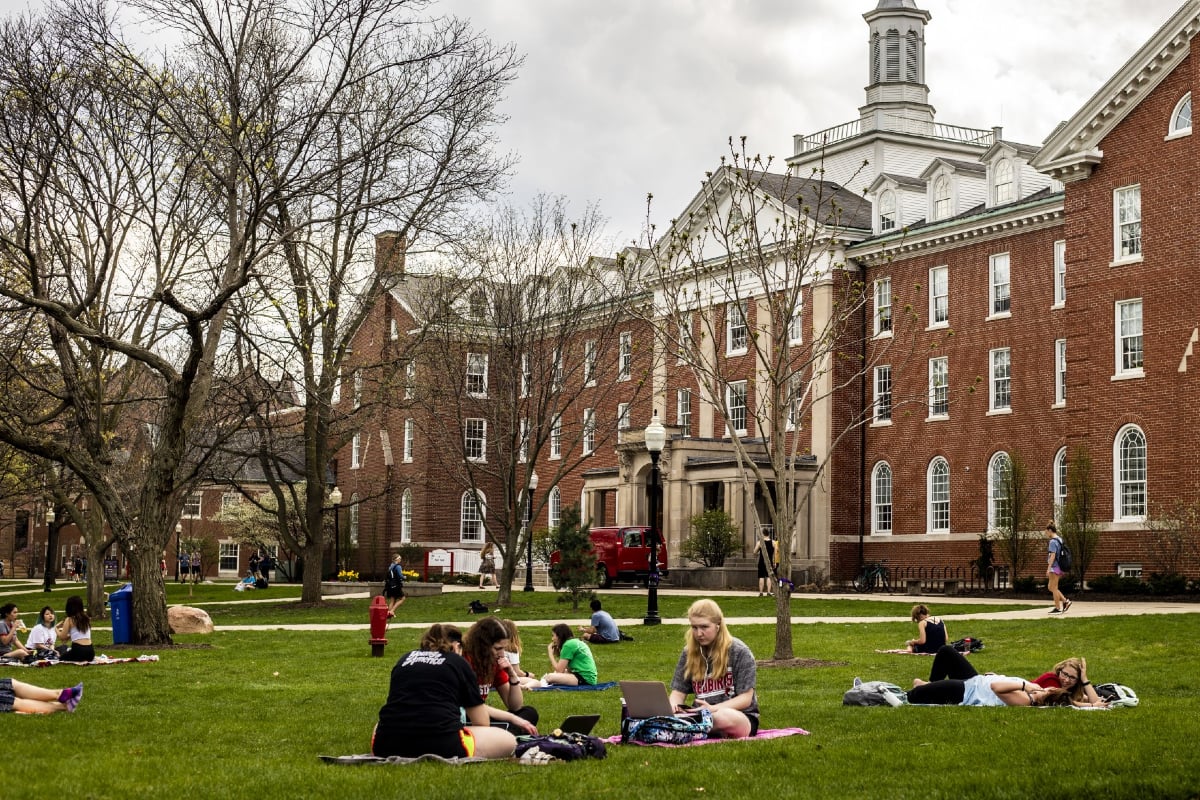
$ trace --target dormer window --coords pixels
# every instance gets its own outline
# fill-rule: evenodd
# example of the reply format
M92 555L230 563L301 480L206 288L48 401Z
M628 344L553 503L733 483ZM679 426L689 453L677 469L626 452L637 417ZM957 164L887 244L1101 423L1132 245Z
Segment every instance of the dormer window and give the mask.
M879 228L880 232L885 232L893 230L897 227L897 210L896 195L894 191L886 190L879 195Z
M1178 103L1172 113L1167 138L1190 135L1192 126L1192 105L1190 91Z
M994 189L995 205L1001 205L1011 202L1015 199L1014 184L1014 172L1012 162L1006 158L997 162L994 169Z
M933 220L946 219L952 215L951 181L948 175L941 175L934 179L933 188Z

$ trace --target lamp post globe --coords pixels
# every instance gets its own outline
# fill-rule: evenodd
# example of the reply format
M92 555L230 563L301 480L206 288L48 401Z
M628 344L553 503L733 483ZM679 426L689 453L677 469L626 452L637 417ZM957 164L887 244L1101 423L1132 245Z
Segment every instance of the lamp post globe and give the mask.
M660 477L659 470L659 458L665 445L666 432L655 411L651 422L644 430L644 441L651 460L651 467L649 497L649 558L647 581L648 590L646 614L643 621L645 625L656 625L661 623L658 607L657 587L660 579L658 564L659 534L657 522L658 513Z
M335 485L329 494L329 500L333 507L334 520L335 526L334 536L335 562L335 581L337 578L337 573L341 572L340 559L340 506L343 496L339 488Z

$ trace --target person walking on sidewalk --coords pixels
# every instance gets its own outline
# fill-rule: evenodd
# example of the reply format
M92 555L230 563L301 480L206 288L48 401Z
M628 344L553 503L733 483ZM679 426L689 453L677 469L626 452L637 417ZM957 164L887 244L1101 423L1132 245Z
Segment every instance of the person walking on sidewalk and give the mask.
M1059 589L1059 582L1064 572L1059 563L1059 554L1063 545L1062 539L1058 535L1055 524L1051 522L1046 525L1045 531L1048 537L1047 564L1047 584L1055 606L1049 613L1054 614L1060 614L1068 611L1072 603L1063 594Z

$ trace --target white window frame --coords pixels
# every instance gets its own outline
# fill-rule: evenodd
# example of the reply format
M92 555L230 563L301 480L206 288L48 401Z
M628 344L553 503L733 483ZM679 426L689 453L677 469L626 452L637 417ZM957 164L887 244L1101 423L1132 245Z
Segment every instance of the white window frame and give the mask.
M871 535L878 536L891 535L893 530L893 472L887 461L881 461L872 469L871 484Z
M1011 505L1005 482L1004 470L1011 470L1011 458L1007 452L999 451L990 458L987 469L987 524L988 530L999 530L1004 516L1011 513Z
M618 380L623 381L627 381L631 379L632 371L632 332L622 332L619 337L618 366Z
M1141 522L1146 519L1148 504L1148 444L1143 430L1138 425L1128 424L1120 429L1114 439L1113 450L1113 478L1114 522ZM1130 494L1140 495L1140 500L1131 511L1131 504L1126 501L1127 490ZM1127 447L1126 442L1135 438L1140 441L1140 454ZM1131 446L1138 446L1136 442L1131 442Z
M1011 316L1011 261L1009 252L991 255L989 259L989 310L988 319L1007 318Z
M404 423L403 458L403 463L412 463L415 438L415 420L411 418L407 418Z
M1142 298L1132 298L1115 302L1114 311L1114 334L1115 350L1114 379L1140 378L1144 376L1144 308ZM1123 316L1125 311L1137 308L1136 318L1131 316L1127 319Z
M355 432L352 437L351 448L351 469L359 469L362 465L362 436L361 432Z
M240 575L240 545L237 541L229 540L219 540L218 545L218 569L217 573L219 577L234 577Z
M1066 406L1067 390L1066 382L1067 374L1066 350L1067 342L1065 338L1055 339L1055 393L1054 408Z
M1168 132L1163 140L1169 140L1190 135L1192 131L1192 95L1189 91L1177 103L1170 116Z
M561 523L561 492L560 487L556 486L551 490L547 506L548 526L552 529L557 528Z
M795 303L788 321L787 332L789 346L799 345L803 343L803 339L804 317L803 313L804 307L804 300L802 291L798 291L795 299Z
M243 501L243 497L239 492L233 491L224 491L221 496L221 511L223 512L227 510L234 509L241 505Z
M621 434L631 427L631 404L627 402L617 404L617 421L618 441L620 441Z
M401 542L406 543L412 541L413 518L413 494L411 488L406 488L402 495L401 505L400 526Z
M190 493L186 498L182 513L182 518L195 519L202 518L203 504L203 493Z
M1067 493L1067 449L1065 445L1056 452L1052 466L1052 487L1055 512L1055 518L1065 504Z
M949 463L944 457L938 456L931 461L927 470L927 532L931 534L948 534L950 530L951 498L950 491L950 474Z
M679 388L677 392L676 424L681 430L683 436L688 438L691 434L691 419L692 415L691 406L691 390L687 388Z
M519 423L518 440L518 463L527 463L528 457L530 439L528 419L522 418Z
M525 398L529 396L531 392L532 378L531 366L529 353L522 353L521 358L521 364L520 397Z
M891 336L893 331L891 283L890 277L878 278L874 283L874 334L876 338Z
M478 398L486 398L488 394L488 355L480 353L467 353L466 382L466 392L469 397Z
M684 363L691 358L691 355L694 348L694 339L692 331L692 327L694 321L692 312L686 312L680 315L677 333L678 335L678 343L677 363Z
M749 332L747 303L743 300L726 303L726 313L727 355L736 355L748 352Z
M879 215L878 226L879 233L884 233L894 230L898 227L898 205L896 192L890 189L886 189L879 194L878 211Z
M803 402L806 391L808 387L801 369L797 369L788 379L786 430L793 431L802 427Z
M555 392L561 390L563 384L564 370L563 354L561 348L555 348L553 356L553 360L552 388Z
M929 393L928 402L928 419L944 419L949 416L948 361L948 356L929 358L928 367L928 389Z
M1011 348L997 348L989 351L989 413L1010 413L1012 408L1012 375Z
M747 396L748 386L747 381L735 381L727 384L726 389L726 408L728 412L726 419L726 436L730 436L734 433L740 436L746 435L748 431L748 419Z
M873 400L872 425L890 425L892 420L892 378L890 365L880 365L874 368L873 379Z
M487 463L487 420L483 418L467 418L463 420L464 452L467 461L474 463Z
M392 317L389 321L389 336L390 340L395 341L400 338L398 320Z
M482 543L484 539L484 520L486 512L486 499L480 492L469 489L462 494L460 501L460 542L467 543Z
M361 370L355 370L353 374L353 409L360 409L362 404L363 384L363 378Z
M592 454L595 450L595 437L596 429L595 408L585 408L583 412L582 427L582 454L586 456Z
M953 189L950 175L942 173L933 179L931 190L931 220L936 221L949 218L953 215L954 208L953 203Z
M596 373L598 345L596 339L590 339L585 341L584 345L583 366L583 373L584 385L590 387L595 386L597 378Z
M1007 158L996 161L993 172L994 181L993 194L993 205L999 206L1012 202L1016 199L1016 175L1013 162Z
M1141 190L1140 183L1119 187L1113 190L1113 265L1143 261Z
M549 440L549 458L554 459L560 459L562 456L562 420L561 416L556 416L551 425Z
M350 503L348 509L348 528L349 544L353 546L357 546L359 542L361 504L359 495L355 492L351 497Z
M949 290L948 277L948 266L944 265L934 267L929 270L929 296L928 325L929 329L949 327L949 317L948 294Z
M1054 242L1053 253L1054 266L1053 277L1054 295L1052 308L1060 308L1065 306L1066 296L1066 265L1065 260L1066 240L1058 240Z

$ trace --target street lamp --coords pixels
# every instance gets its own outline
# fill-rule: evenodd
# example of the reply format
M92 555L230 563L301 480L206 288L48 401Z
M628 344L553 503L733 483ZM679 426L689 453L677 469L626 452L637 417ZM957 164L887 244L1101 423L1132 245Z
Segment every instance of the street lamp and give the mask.
M340 537L339 514L340 506L343 496L339 488L335 485L329 494L329 499L333 507L335 526L335 581L340 568Z
M644 429L644 441L652 462L649 498L649 525L650 547L649 555L647 612L643 621L645 625L656 625L661 623L658 608L657 588L660 577L658 566L658 553L659 533L657 525L660 477L659 472L659 457L665 445L666 432L655 411L651 423Z
M47 525L47 534L46 551L44 567L44 575L43 592L50 592L55 582L53 575L55 570L54 561L54 549L57 545L56 537L52 535L54 521L56 517L53 505L47 508L45 517Z
M525 513L527 532L526 576L525 585L523 591L528 592L534 592L532 575L533 541L532 515L534 494L539 482L538 474L533 470L529 479Z
M176 538L176 562L175 579L178 584L180 581L181 547L181 535L183 527L180 519L175 526Z

